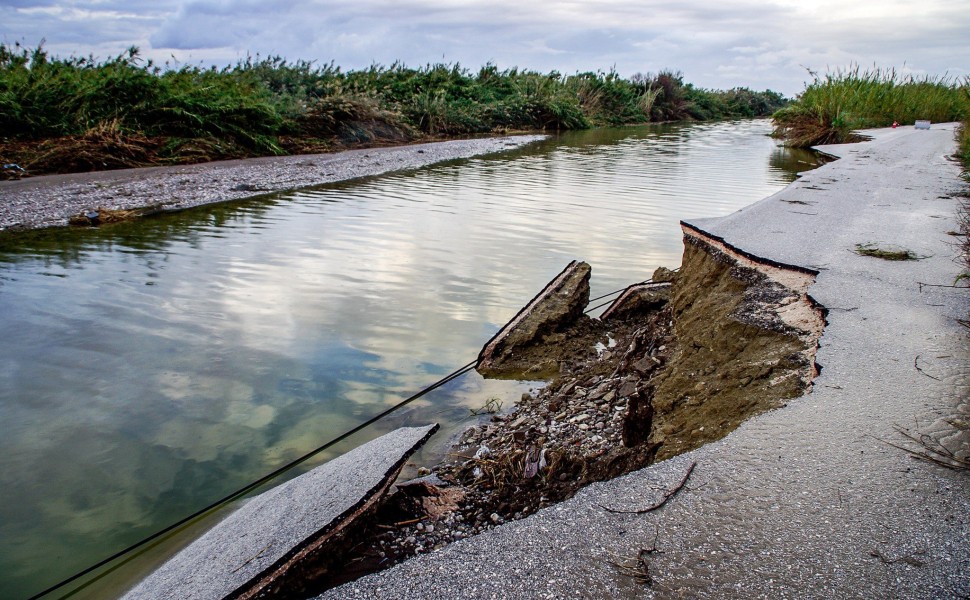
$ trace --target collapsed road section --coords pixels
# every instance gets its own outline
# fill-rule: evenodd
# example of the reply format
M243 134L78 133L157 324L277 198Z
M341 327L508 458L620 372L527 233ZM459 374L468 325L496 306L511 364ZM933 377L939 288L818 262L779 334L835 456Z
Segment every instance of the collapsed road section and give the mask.
M934 125L928 132L907 128L867 131L871 141L825 149L842 158L813 171L781 192L728 217L687 222L687 244L714 260L713 253L688 239L694 234L709 247L776 265L796 265L807 291L829 314L815 357L824 368L813 382L813 391L745 421L733 432L699 448L620 477L587 486L570 499L336 589L320 598L700 598L965 597L969 595L970 486L965 473L913 456L921 453L911 440L926 440L964 458L970 453L967 437L970 372L964 319L970 303L966 290L952 287L960 269L950 231L957 231L956 215L966 190L957 164L949 159L955 147L953 125ZM765 298L779 307L779 327L812 321L798 293ZM856 250L880 245L907 248L916 260L891 262ZM704 391L712 385L696 367L683 373ZM807 355L791 352L791 364L808 367ZM804 376L768 377L780 387ZM699 357L708 347L697 339Z

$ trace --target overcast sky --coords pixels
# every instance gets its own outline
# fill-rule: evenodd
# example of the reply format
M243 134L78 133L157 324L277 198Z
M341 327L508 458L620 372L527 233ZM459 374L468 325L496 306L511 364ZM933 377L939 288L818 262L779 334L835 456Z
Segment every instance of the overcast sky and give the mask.
M174 58L183 63L227 65L248 54L330 62L349 70L399 60L413 67L432 62L457 62L475 69L489 61L504 69L512 66L565 73L616 68L622 76L668 69L683 71L685 80L702 87L723 89L744 86L759 90L769 88L794 96L810 78L805 67L821 72L850 64L896 68L907 73L961 76L970 75L970 0L562 0L314 0L298 2L239 0L0 0L0 41L34 46L44 38L51 54L110 57L133 45L158 63Z

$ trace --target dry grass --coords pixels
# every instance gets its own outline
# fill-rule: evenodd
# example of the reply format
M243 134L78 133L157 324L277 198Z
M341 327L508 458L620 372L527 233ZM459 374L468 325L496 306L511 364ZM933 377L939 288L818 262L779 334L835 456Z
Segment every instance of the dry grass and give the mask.
M144 214L144 210L107 209L100 206L98 209L84 212L74 216L69 219L69 224L75 226L92 226L130 221L136 219Z

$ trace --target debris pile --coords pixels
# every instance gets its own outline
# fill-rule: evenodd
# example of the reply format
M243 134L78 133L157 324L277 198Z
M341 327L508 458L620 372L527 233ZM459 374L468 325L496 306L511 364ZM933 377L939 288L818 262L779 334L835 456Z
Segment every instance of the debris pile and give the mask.
M325 583L326 588L527 515L568 498L591 482L610 479L724 436L744 420L806 392L817 370L813 360L825 313L806 293L815 273L800 268L759 262L756 257L740 254L719 240L685 226L685 256L680 272L658 268L651 281L629 287L597 320L582 314L589 298L589 265L574 261L482 349L477 369L484 375L533 379L540 373L551 380L544 388L525 394L512 410L464 431L446 461L417 481L402 483L376 516L374 527L352 551L346 579Z

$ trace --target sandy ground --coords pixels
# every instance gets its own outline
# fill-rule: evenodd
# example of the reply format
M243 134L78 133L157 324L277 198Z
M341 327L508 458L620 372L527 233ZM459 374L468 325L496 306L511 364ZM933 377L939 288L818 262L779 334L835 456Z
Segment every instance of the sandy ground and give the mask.
M0 181L0 231L49 227L66 225L70 217L96 208L129 209L152 207L157 210L178 210L211 203L243 199L263 194L420 167L439 162L513 149L540 140L546 136L524 135L430 143L396 147L354 150L328 154L289 156L226 161L185 166L157 167L65 175L40 176L10 181Z
M970 475L916 459L885 441L918 449L897 430L926 435L956 451L967 454L966 431L952 425L969 420L970 366L966 329L955 322L970 310L970 293L949 286L960 271L957 246L949 232L957 229L958 194L966 188L950 155L955 150L954 125L934 125L930 132L905 128L869 131L873 141L824 149L842 158L811 172L781 192L725 218L693 220L689 224L757 257L820 271L809 293L830 311L816 360L824 367L812 393L747 422L725 439L612 481L592 485L568 501L326 593L322 598L968 598L970 589ZM854 253L857 243L911 249L921 260L893 262ZM645 514L620 514L604 508L634 510L651 505L678 483L696 462L689 481L662 509Z

